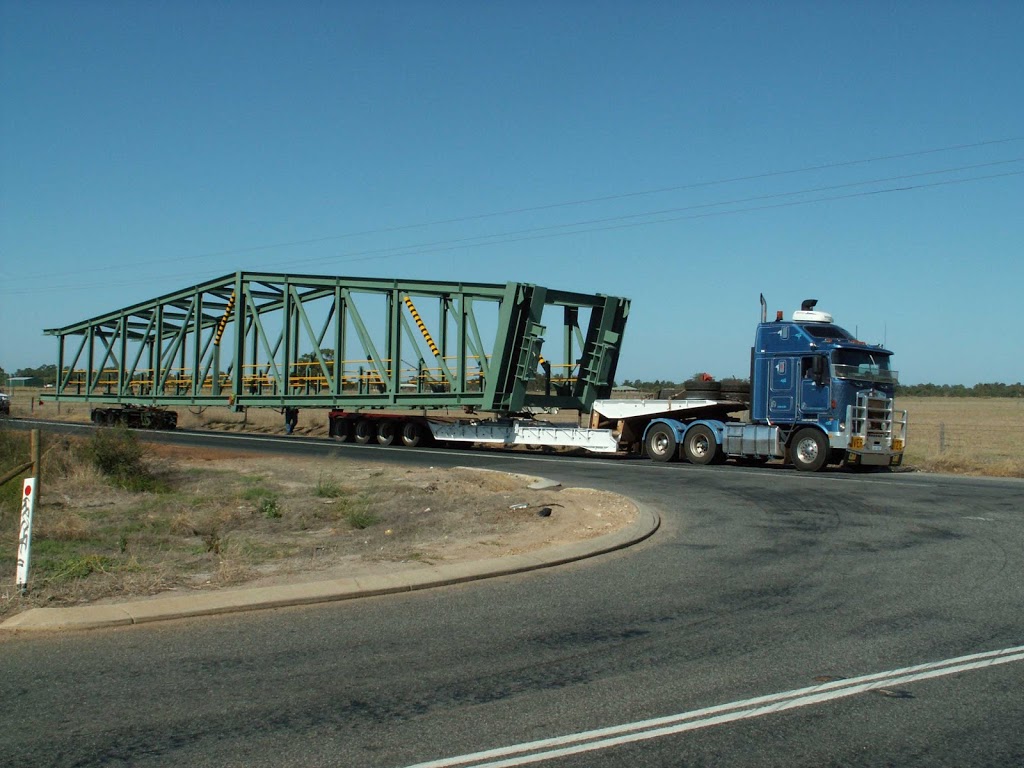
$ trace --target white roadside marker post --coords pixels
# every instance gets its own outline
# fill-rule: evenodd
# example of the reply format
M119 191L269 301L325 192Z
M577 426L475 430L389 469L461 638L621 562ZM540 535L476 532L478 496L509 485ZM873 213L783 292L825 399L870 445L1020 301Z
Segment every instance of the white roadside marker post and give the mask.
M31 528L34 509L36 501L36 478L26 478L24 482L21 509L20 525L18 543L18 552L16 582L16 586L22 595L26 594L28 587L28 577L30 561Z

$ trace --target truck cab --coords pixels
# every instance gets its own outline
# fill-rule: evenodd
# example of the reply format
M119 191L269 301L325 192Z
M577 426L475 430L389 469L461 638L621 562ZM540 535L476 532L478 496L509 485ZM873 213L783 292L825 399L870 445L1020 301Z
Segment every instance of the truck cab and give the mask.
M906 434L906 412L895 412L893 398L898 373L890 365L892 351L859 340L834 322L831 314L815 310L816 300L806 300L790 320L784 320L780 311L774 321L766 321L762 311L762 321L758 326L752 351L750 424L777 428L780 445L786 446L789 459L800 469L818 469L825 464L844 462L854 466L894 466L901 465Z

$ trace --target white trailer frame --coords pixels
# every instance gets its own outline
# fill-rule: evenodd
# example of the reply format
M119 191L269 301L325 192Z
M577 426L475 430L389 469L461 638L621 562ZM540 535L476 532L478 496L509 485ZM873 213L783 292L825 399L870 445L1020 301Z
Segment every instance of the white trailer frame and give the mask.
M618 399L595 401L592 410L590 427L576 427L531 419L437 421L428 419L428 424L435 439L440 441L507 445L532 445L550 447L580 448L597 453L613 453L629 448L628 442L623 446L623 434L642 434L644 426L656 417L677 417L681 414L709 416L745 409L747 405L737 401L692 399L654 400ZM599 423L615 422L615 427L598 427Z

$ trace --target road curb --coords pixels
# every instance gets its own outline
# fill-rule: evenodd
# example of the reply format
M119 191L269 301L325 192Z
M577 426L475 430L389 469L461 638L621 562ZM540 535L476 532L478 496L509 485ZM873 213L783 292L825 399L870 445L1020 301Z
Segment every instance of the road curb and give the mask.
M309 583L191 593L186 595L133 601L117 604L60 608L34 608L15 615L0 624L0 630L14 632L73 630L115 627L184 618L330 602L420 590L531 571L577 561L626 548L649 538L660 527L660 517L652 510L638 504L637 518L628 526L618 531L591 539L520 555L439 566L426 566L401 573L317 581Z

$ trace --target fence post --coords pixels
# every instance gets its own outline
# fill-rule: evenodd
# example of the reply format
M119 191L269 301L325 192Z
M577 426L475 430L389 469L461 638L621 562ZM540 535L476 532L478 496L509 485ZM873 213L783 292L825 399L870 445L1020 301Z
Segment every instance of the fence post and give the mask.
M40 429L32 429L30 432L30 459L32 463L31 475L36 479L36 490L37 498L40 491L41 469L41 450Z
M945 425L943 421L939 426L939 452L940 454L945 452Z

